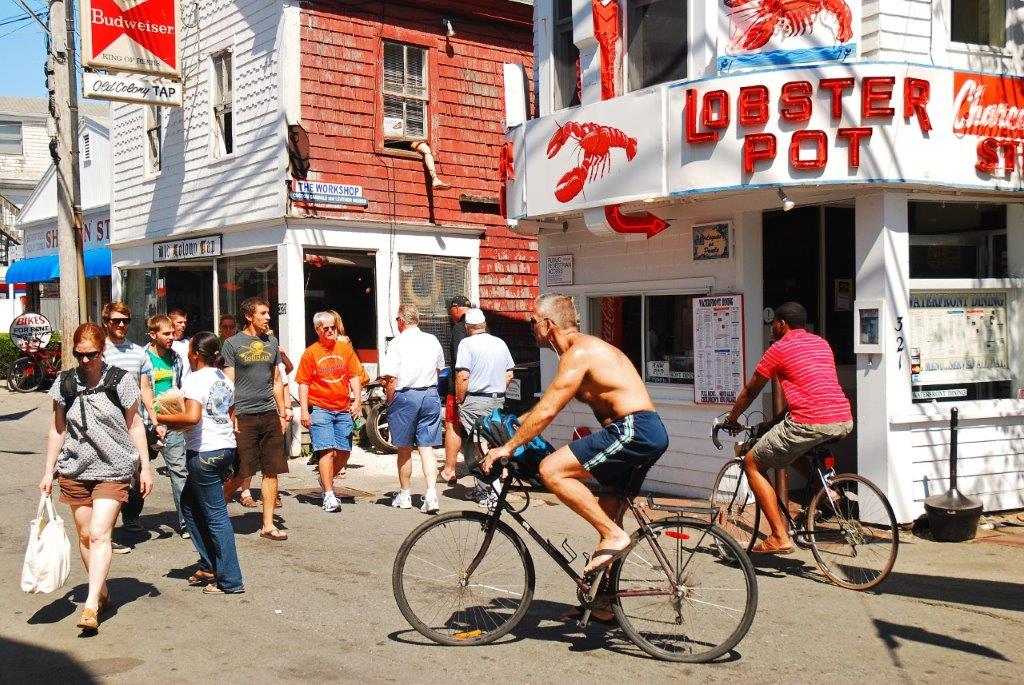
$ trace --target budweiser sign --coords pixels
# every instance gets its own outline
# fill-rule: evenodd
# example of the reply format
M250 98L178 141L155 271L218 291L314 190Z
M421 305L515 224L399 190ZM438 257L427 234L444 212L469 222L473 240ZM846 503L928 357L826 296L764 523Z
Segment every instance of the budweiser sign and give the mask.
M84 67L94 67L116 72L137 72L180 79L180 0L81 0L82 63Z
M953 131L959 136L969 135L982 137L1005 138L1020 140L1024 139L1024 79L1014 77L956 72L954 76Z

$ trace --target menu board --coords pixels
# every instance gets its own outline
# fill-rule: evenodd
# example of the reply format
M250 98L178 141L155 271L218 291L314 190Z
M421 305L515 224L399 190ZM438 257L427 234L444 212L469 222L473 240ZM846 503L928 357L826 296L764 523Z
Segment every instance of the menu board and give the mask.
M743 295L716 295L693 298L694 366L694 391L696 403L732 405L745 383L743 325Z
M916 385L968 383L996 381L1009 379L1006 318L1007 293L1003 292L912 292L910 298L910 348L912 363L912 383Z

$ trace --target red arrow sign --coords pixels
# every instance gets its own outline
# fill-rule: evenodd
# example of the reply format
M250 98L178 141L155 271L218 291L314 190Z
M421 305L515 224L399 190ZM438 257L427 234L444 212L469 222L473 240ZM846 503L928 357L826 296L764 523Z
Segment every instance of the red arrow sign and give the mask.
M604 208L606 220L613 230L620 233L645 233L649 239L669 227L669 223L657 216L648 212L637 215L625 215L621 212L620 205L609 205Z

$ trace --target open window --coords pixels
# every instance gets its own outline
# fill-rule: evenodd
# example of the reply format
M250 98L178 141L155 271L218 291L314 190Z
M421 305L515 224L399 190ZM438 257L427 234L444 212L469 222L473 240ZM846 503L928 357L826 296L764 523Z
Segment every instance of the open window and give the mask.
M427 140L428 134L427 122L429 93L428 84L427 53L425 48L389 41L383 41L383 78L382 82L383 102L383 135L385 147L408 150L412 142Z
M159 174L162 168L162 151L164 120L164 111L163 107L151 105L145 107L146 127L146 169L148 174L153 175Z
M212 77L211 81L213 138L213 153L215 157L223 157L231 155L234 150L233 87L233 58L231 50L225 50L215 54L211 58Z
M682 79L687 76L687 21L688 3L684 0L632 0L627 4L626 47L628 71L628 86L630 91L637 90L661 83Z
M960 43L989 46L1004 48L1006 43L1006 0L950 0L950 19L951 41Z
M572 0L556 0L554 5L555 9L553 39L553 108L556 110L579 105L580 101L578 82L579 51L573 40Z

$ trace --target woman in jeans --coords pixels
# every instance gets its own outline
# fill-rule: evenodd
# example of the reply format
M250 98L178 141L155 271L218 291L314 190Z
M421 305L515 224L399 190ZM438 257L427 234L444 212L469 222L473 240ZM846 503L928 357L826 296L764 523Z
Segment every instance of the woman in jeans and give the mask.
M187 478L181 497L182 512L193 543L200 557L200 568L189 579L190 584L204 586L203 593L217 595L243 593L244 588L235 545L233 528L228 515L222 486L236 458L237 453L233 425L234 385L222 370L223 360L219 351L219 342L215 333L203 331L193 336L190 342L188 356L191 372L181 385L186 407L182 414L161 415L161 423L185 429Z
M46 495L51 494L55 467L59 475L60 501L71 506L78 537L80 554L88 574L88 595L77 628L94 631L99 628L99 615L113 606L106 583L111 560L111 533L122 504L126 502L132 477L140 465L140 489L143 497L147 497L153 486L144 426L138 415L139 383L130 374L106 365L103 360L106 338L104 330L92 322L78 326L73 336L73 353L79 367L61 374L50 390L54 410L47 441L46 463L39 489ZM73 385L64 381L74 378Z

